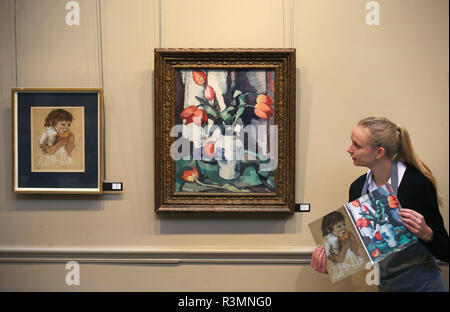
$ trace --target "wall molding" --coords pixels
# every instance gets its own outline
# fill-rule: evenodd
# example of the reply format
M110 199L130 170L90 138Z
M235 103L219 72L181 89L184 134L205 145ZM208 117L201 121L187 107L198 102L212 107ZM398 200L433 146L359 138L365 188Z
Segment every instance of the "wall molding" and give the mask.
M283 265L292 264L309 265L314 246L258 248L246 248L242 247L234 248L200 247L168 247L164 248L146 247L38 247L16 246L12 247L2 246L0 250L0 263L66 263L70 261L76 261L80 263L113 264L170 264L174 265L189 264L272 264ZM438 261L439 266L449 266L446 262Z
M309 264L314 247L307 246L299 247L251 248L247 248L185 247L150 248L146 247L61 247L33 247L21 246L19 247L0 247L0 263L65 263L69 261L76 261L82 263L117 264Z

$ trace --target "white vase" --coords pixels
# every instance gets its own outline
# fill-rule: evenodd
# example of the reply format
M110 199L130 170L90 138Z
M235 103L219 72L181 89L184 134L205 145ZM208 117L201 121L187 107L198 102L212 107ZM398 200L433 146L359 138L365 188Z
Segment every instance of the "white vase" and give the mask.
M237 135L223 135L217 139L214 147L215 153L215 159L217 160L219 168L219 175L222 179L229 180L234 180L240 177L240 172L241 162L244 152L244 147L242 141L235 136Z
M385 240L388 244L389 247L395 247L397 244L396 235L391 224L384 224L380 226L380 233L385 234Z

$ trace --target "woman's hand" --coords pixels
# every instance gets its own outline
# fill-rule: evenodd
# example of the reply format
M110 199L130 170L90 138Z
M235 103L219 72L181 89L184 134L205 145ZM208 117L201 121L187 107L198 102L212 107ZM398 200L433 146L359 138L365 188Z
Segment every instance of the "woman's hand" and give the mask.
M319 245L315 248L313 252L311 261L311 265L317 272L324 273L329 273L327 272L326 263L326 255L324 247Z
M400 208L399 213L405 226L416 236L420 239L426 242L430 242L433 237L433 230L427 225L423 216L417 212L413 210L405 208Z

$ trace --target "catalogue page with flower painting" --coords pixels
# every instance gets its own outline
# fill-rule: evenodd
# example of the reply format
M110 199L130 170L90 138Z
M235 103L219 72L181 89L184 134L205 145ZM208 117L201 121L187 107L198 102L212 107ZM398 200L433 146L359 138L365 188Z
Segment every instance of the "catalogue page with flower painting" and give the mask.
M399 214L400 204L390 184L386 184L352 202L344 204L354 224L364 246L372 262L378 262L384 259L389 255L404 249L417 241L417 239L404 225Z
M316 243L324 247L327 258L327 268L331 282L333 283L365 269L367 262L375 263L381 261L391 254L406 248L418 240L404 225L398 213L401 206L390 185L386 184L373 191L349 203L309 224L310 230Z

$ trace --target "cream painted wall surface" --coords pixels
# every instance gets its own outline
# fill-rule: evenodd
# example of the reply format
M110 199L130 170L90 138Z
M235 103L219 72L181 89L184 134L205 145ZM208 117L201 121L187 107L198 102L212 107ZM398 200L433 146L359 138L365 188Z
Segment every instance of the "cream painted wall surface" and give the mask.
M49 87L53 86L62 87L100 87L100 74L98 48L97 6L95 1L89 0L78 1L81 10L79 26L70 26L66 24L66 15L70 12L65 8L68 1L52 0L39 1L17 0L15 4L16 17L17 63L18 87Z
M79 0L81 17L79 26L65 25L65 1L49 0L8 0L0 2L0 37L4 43L0 47L0 109L1 113L0 164L3 180L0 184L0 247L44 247L173 248L178 251L196 248L274 251L302 247L311 249L314 243L306 225L346 202L349 184L365 170L354 167L346 152L352 127L359 119L368 115L383 115L406 126L409 130L417 151L430 166L437 177L443 199L441 210L448 230L448 162L448 0L414 0L405 5L399 1L379 1L381 18L379 27L365 24L366 1L342 0L267 1L135 0ZM295 47L297 51L297 158L296 201L311 203L311 212L286 217L250 216L186 215L159 216L154 213L154 147L153 70L153 48L200 48L281 48ZM106 181L124 181L124 194L97 196L25 196L11 194L11 110L10 87L103 87L105 92L105 147ZM82 264L83 282L77 290L127 290L202 291L206 290L373 291L377 288L365 285L363 273L333 285L305 264L227 265L158 265ZM0 290L75 290L64 285L64 264L0 264ZM236 278L243 275L248 277L237 285ZM150 275L158 284L146 283ZM46 275L46 286L37 282ZM448 284L448 266L443 272ZM174 274L180 278L167 279Z

